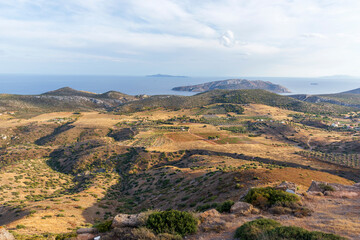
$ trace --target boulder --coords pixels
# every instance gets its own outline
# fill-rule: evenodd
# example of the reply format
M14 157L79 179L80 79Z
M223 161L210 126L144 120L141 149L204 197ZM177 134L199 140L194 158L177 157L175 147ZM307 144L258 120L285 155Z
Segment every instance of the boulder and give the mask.
M200 214L199 217L200 221L203 222L208 219L211 219L218 218L222 215L215 209L211 209L209 210L208 210Z
M275 189L284 191L292 193L296 193L297 187L295 183L285 181L283 182L279 185L276 187L275 188Z
M0 240L15 240L14 236L3 227L0 226Z
M258 211L255 211L253 205L245 202L236 202L231 208L230 212L236 215L249 215L256 212Z
M90 233L82 233L84 234L79 234L76 238L76 240L93 240L95 237L96 236Z
M336 191L351 192L360 193L360 184L348 185L344 185L335 183L331 183L316 181L312 181L312 183L308 190L308 192L320 192L324 193L326 191Z
M79 234L86 234L98 232L97 231L95 228L80 228L78 229L77 229L76 233Z
M116 215L114 219L113 218L112 227L114 228L133 227L138 227L145 224L146 218L146 214L144 213L140 213L138 214L120 214Z

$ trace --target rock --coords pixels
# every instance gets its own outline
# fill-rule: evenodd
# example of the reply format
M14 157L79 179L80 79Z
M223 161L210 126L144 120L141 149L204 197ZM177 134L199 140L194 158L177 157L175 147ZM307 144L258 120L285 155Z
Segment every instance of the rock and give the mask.
M320 192L324 193L328 191L329 193L330 191L333 192L340 191L345 193L346 192L351 192L355 193L360 194L360 184L348 185L344 185L335 183L331 183L323 182L312 181L312 183L308 190L308 192Z
M79 229L78 228L76 232L77 234L81 234L94 233L98 231L94 228L80 228Z
M145 224L146 218L146 214L144 213L138 213L140 214L135 214L131 215L127 214L120 214L116 215L113 221L112 226L113 228L132 227L137 227Z
M95 237L96 236L90 233L82 233L84 234L79 234L76 238L76 240L93 240Z
M253 205L250 204L245 202L236 202L231 208L230 212L236 215L250 215L252 212L254 208Z
M215 209L212 209L208 210L200 214L199 217L200 221L203 222L207 219L213 218L217 218L221 216L221 214Z
M3 227L0 226L0 240L15 240L14 236Z
M296 193L297 187L295 183L285 181L281 183L281 184L276 187L275 188L275 189L280 190L281 190L292 193Z

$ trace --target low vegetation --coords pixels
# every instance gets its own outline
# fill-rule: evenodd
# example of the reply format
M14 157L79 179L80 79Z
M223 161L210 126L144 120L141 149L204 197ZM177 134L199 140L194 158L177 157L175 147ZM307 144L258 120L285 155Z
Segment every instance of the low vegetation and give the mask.
M270 208L271 207L275 205L281 205L288 206L293 203L297 203L300 201L300 197L295 194L289 193L281 190L277 190L273 188L269 187L265 187L267 188L255 188L251 189L245 197L245 201L252 204L257 207L264 209Z
M198 221L191 213L187 212L183 212L175 210L167 210L169 211L156 212L149 215L146 225L146 227L152 230L158 234L163 233L178 234L182 236L189 234L195 233L197 230Z
M234 238L242 240L344 240L347 239L336 235L315 231L311 232L299 227L289 226L283 226L278 222L274 220L270 219L258 219L253 221L247 222L237 229Z

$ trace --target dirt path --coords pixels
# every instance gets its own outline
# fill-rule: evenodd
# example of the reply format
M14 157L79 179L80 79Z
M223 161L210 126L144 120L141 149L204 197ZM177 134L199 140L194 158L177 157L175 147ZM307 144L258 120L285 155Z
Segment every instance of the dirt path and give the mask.
M312 136L309 136L307 143L308 148L309 146L309 151L312 151L313 149L313 148L310 144L310 142L312 138Z

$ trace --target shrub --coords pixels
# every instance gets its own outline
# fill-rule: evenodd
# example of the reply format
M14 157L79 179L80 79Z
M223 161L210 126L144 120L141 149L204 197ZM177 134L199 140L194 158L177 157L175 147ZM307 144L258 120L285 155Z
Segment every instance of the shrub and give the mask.
M267 231L264 235L258 239L261 240L276 240L280 239L293 240L343 240L346 239L333 234L329 234L320 232L311 232L299 227L289 226L281 226Z
M265 187L267 188L255 188L251 189L245 197L245 201L263 209L275 205L282 205L289 206L289 204L298 202L300 201L300 197L294 194L285 192L281 190L277 190L273 188L269 187Z
M178 234L182 236L189 234L195 233L197 230L198 221L191 213L174 210L167 210L169 211L156 212L149 215L146 225L146 227L152 230L157 234L162 233Z
M226 201L219 205L216 209L218 212L222 213L226 212L229 213L232 206L233 204L234 206L234 201L230 200L229 200L227 201Z
M20 225L16 225L16 229L23 229L27 227L24 225L18 224Z
M101 222L94 224L94 226L93 227L97 229L100 232L105 232L110 231L112 223L112 220L108 220L106 221Z
M334 187L331 186L323 183L320 183L319 186L322 192L329 191L333 192L334 191L335 191Z
M196 211L200 212L204 212L204 211L214 208L216 208L220 205L217 203L212 203L214 204L209 204L201 205L196 208Z
M271 230L277 227L280 227L281 225L280 223L274 220L270 219L256 219L258 220L251 221L244 224L236 230L235 234L235 238L237 238L243 240L258 240L261 235L266 231Z

